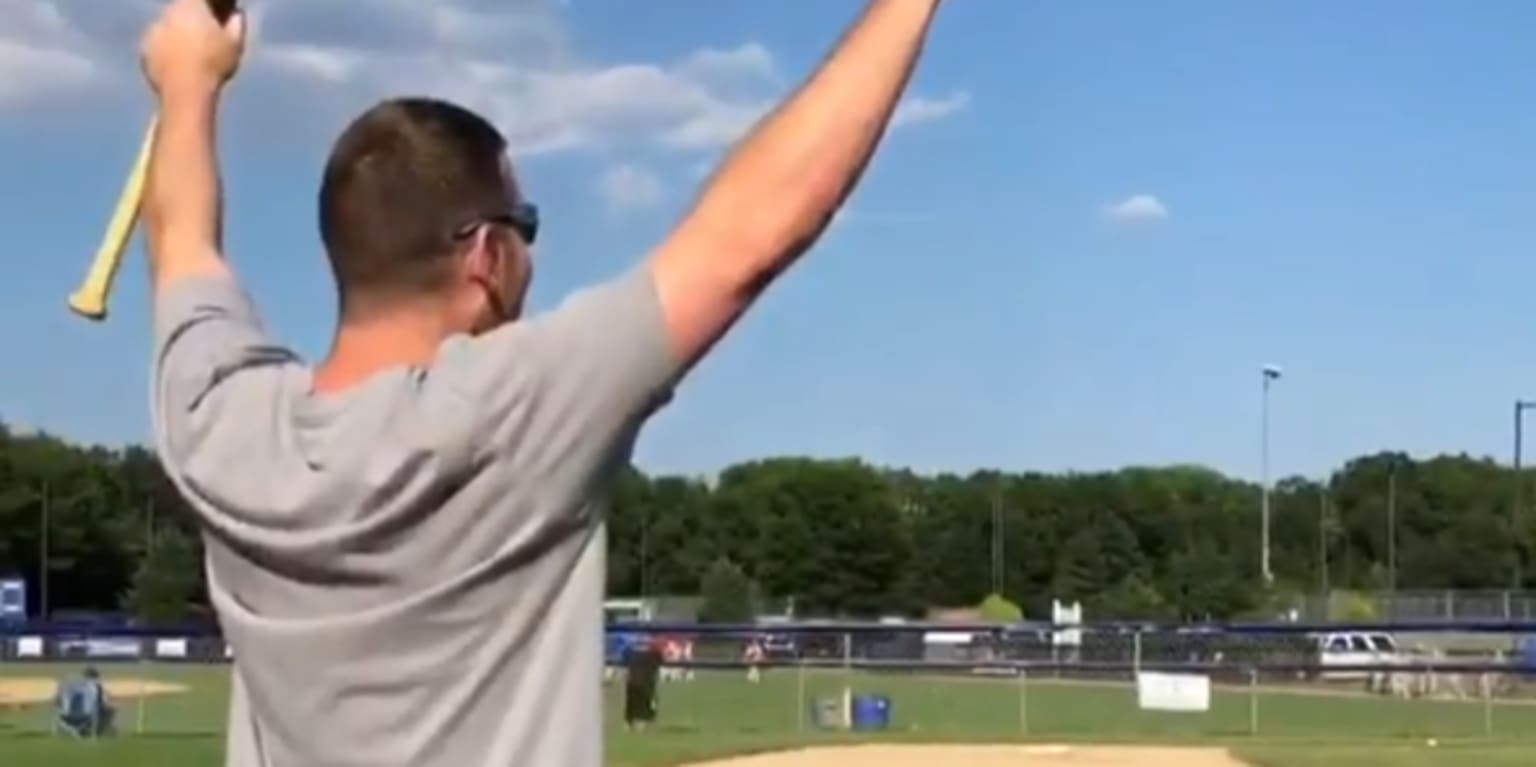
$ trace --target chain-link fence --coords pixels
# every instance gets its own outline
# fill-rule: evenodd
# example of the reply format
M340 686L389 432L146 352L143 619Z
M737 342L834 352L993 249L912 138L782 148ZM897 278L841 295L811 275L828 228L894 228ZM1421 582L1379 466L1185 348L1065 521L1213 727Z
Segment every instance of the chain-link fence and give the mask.
M1416 641L1434 631L1397 632L1374 627L1270 626L1243 629L1156 627L999 628L883 625L844 630L837 627L707 630L679 626L655 629L656 641L671 664L660 697L663 721L687 730L816 732L866 729L946 738L991 739L1089 738L1119 741L1253 737L1361 739L1536 738L1536 651L1528 655L1518 634L1477 628L1483 647L1473 650L1446 650L1441 643ZM622 685L623 670L611 668L614 689Z
M663 658L655 728L665 731L667 747L758 748L846 734L988 741L1061 738L1115 741L1306 738L1327 740L1497 738L1536 741L1536 652L1526 652L1522 626L1476 627L1484 647L1453 651L1415 639L1428 634L1369 627L1277 626L1220 628L1161 626L1003 627L915 625L721 627L629 623L611 632L630 640L610 646L606 715L612 749L656 749L656 742L622 730L628 662L643 636L651 636ZM168 749L195 749L205 760L142 760L169 764L216 764L229 694L229 668L218 640L170 641L159 639L25 642L8 637L0 664L0 764L52 764L7 759L29 743L66 743L76 737L60 729L56 699L61 687L94 666L108 694L116 738Z
M1373 620L1400 621L1536 620L1536 592L1509 590L1401 590L1397 591L1339 592L1326 596L1314 595L1303 597L1300 612L1309 620L1321 621L1344 618L1361 618L1366 616L1346 614L1362 612Z

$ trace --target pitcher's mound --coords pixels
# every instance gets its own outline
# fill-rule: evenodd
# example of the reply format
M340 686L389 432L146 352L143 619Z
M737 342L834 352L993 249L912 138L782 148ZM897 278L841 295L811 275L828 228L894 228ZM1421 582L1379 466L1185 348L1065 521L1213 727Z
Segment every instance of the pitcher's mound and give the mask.
M735 758L700 764L692 767L935 767L942 764L966 767L1249 767L1222 749L1163 747L1052 745L981 746L964 745L872 745L862 746L816 748Z

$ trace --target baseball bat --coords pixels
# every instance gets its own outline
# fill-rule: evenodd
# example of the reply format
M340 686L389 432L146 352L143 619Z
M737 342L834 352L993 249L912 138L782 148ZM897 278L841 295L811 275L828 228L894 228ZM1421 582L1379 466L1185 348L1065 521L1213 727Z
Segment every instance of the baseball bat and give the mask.
M138 153L108 224L105 234L83 280L68 299L68 305L76 314L90 320L99 321L105 318L112 285L120 266L129 241L137 225L148 169L154 156L154 142L158 119L152 117ZM236 11L236 0L207 0L210 10L222 24Z

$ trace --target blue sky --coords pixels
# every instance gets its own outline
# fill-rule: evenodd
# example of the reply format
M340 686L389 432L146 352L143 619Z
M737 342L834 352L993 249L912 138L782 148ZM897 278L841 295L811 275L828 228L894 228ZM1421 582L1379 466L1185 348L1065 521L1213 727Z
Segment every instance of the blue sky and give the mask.
M998 466L1057 470L1195 461L1249 477L1259 472L1260 365L1286 369L1273 394L1273 473L1318 473L1357 453L1384 448L1508 455L1511 400L1536 394L1536 258L1536 107L1531 98L1536 4L1366 0L1238 3L949 0L903 115L844 218L696 374L648 431L637 458L648 470L706 472L743 458L777 454L852 455L929 470ZM333 319L332 295L314 227L314 194L320 161L343 121L375 99L404 92L444 94L488 112L518 142L517 167L547 217L534 299L540 309L642 257L686 205L700 174L756 113L806 73L857 8L855 2L730 0L267 0L247 68L231 94L224 127L230 254L277 334L310 357L324 352ZM94 248L148 114L133 58L134 37L153 1L0 0L0 226L8 233L0 332L7 359L0 381L0 415L73 437L117 443L146 436L148 337L142 262L124 269L109 323L89 326L68 315L63 302Z

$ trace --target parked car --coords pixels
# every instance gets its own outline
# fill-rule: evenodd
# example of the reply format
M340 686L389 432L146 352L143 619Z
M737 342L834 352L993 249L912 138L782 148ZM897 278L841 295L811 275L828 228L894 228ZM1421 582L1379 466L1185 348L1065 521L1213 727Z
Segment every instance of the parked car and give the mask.
M787 633L764 633L760 638L762 648L765 656L770 659L787 660L794 659L799 656L799 648L795 635Z
M1384 633L1347 632L1334 632L1314 636L1319 656L1320 678L1327 680L1359 680L1368 678L1372 672L1360 670L1330 670L1337 667L1346 666L1393 663L1399 661L1404 655L1393 637Z

